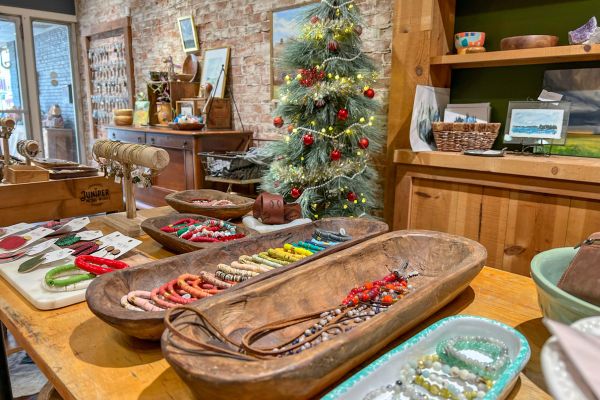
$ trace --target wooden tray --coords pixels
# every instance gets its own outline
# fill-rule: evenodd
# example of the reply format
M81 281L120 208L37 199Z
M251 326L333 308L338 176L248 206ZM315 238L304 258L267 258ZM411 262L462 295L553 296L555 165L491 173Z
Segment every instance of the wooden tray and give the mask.
M342 243L317 253L298 262L257 276L235 286L232 290L236 290L283 273L298 266L336 252L388 231L387 223L366 219L333 218L326 219L280 231L242 239L222 245L216 248L202 250L154 262L138 267L117 271L97 277L90 285L86 293L88 305L92 312L105 322L127 334L141 339L158 340L164 330L163 319L166 312L142 312L125 310L120 304L121 297L134 289L149 290L179 276L184 273L196 273L203 270L215 273L218 263L227 263L237 260L240 255L251 254L273 247L280 247L285 243L308 239L316 228L337 231L342 228L354 238L350 241Z
M223 245L223 242L210 243L202 242L192 242L178 237L173 233L161 232L161 228L177 221L183 218L192 218L201 221L203 221L211 218L195 214L188 214L174 213L168 215L149 218L145 219L140 225L145 233L165 247L177 253L185 253L202 249L212 248ZM237 232L245 234L247 238L258 234L259 233L242 225L237 225Z
M397 231L373 239L259 283L207 299L195 305L215 327L229 335L232 340L239 341L245 332L268 323L329 308L336 308L349 291L356 285L382 277L408 259L411 265L409 271L420 271L420 276L410 280L415 290L385 312L377 315L346 333L332 337L329 341L295 355L257 361L245 361L207 353L165 331L161 342L164 356L174 369L195 393L201 393L203 398L267 399L301 399L312 398L337 381L354 368L374 355L397 337L424 320L457 296L481 270L487 258L486 250L482 245L466 238L442 233L425 231ZM186 311L175 319L184 334L202 342L211 340L211 344L234 348L213 338L209 340L194 324L198 322L196 314ZM303 326L292 327L260 338L260 347L275 346L282 342L296 337L315 321L309 322Z
M165 201L174 209L182 213L192 213L225 220L228 219L239 218L250 212L254 203L253 199L227 193L216 190L206 189L188 190L169 194L165 197ZM196 199L200 199L219 200L224 199L229 200L235 204L231 206L226 206L214 207L191 203L190 201Z

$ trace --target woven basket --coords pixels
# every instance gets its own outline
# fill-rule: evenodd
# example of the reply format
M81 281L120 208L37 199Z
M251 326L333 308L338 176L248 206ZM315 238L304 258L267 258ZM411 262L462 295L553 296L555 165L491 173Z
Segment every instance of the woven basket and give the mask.
M457 152L476 149L479 150L490 150L500 130L501 123L457 123L435 122L432 124L435 141L438 151Z

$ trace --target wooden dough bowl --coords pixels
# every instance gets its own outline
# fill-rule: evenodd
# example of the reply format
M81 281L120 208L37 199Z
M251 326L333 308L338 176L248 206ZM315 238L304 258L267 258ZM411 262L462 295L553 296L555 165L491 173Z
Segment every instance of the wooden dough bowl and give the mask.
M229 219L240 218L252 210L254 200L252 199L211 189L201 189L199 190L188 190L169 194L165 197L165 201L174 209L182 213L192 213L220 219ZM195 199L200 199L219 200L224 199L229 200L235 205L214 207L191 203Z
M558 45L559 39L557 36L547 35L526 35L520 36L509 37L502 39L500 44L501 50L511 50L524 49L535 48L554 47Z
M355 285L381 278L407 260L411 263L408 271L420 271L420 276L412 279L413 291L385 312L375 316L351 330L298 354L265 360L245 361L219 355L203 353L194 345L183 341L166 329L161 342L164 356L181 378L202 398L269 399L311 399L339 380L348 372L373 356L397 337L424 320L453 299L468 286L484 265L487 255L485 248L477 242L458 236L428 231L396 231L370 240L310 263L268 280L200 302L195 305L213 325L238 344L245 332L269 323L326 309L337 308L341 301ZM234 346L209 338L196 325L198 316L185 310L174 321L180 332L199 341L224 346L237 350ZM293 327L263 336L256 344L260 347L275 347L296 337L317 321L313 320Z
M203 271L215 272L219 263L229 263L236 260L242 255L251 255L272 247L281 247L284 243L308 239L316 228L336 231L343 227L353 239L317 253L298 262L259 275L235 286L227 291L236 290L273 277L314 260L336 252L387 232L389 228L385 223L368 219L331 218L279 231L242 239L225 244L212 249L206 249L169 258L99 276L93 280L86 292L86 299L92 312L105 322L128 335L147 340L159 340L164 328L163 321L165 312L143 312L126 310L120 304L121 297L133 290L151 290L185 273L196 273Z
M201 221L212 219L201 215L193 214L188 214L174 213L168 215L156 217L148 218L141 223L141 227L145 233L160 244L176 253L185 253L202 249L211 248L223 245L223 242L194 242L177 237L174 233L161 232L161 228L177 221L183 218L192 218ZM257 235L259 233L242 225L237 225L237 232L245 234L247 238Z

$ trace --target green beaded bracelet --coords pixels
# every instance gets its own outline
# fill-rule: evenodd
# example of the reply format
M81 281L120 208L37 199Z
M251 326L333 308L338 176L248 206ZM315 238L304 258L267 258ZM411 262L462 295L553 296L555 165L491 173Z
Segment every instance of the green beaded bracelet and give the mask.
M80 269L71 264L65 265L54 268L47 272L45 276L44 280L47 285L51 287L63 287L71 285L87 280L93 279L97 276L90 273L86 273L74 274L71 272L80 271ZM65 274L68 276L60 276Z

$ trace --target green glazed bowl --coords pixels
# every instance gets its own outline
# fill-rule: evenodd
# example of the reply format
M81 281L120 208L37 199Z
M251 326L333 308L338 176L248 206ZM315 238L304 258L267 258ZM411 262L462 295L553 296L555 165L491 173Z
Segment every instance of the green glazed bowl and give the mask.
M539 305L544 316L553 320L569 324L583 318L600 315L600 307L596 306L578 298L564 291L556 286L560 278L574 257L578 250L571 247L566 248L558 248L546 251L539 254L534 257L531 263L531 275L537 287Z

